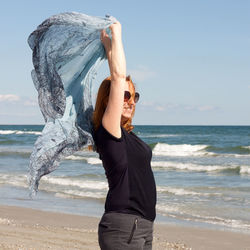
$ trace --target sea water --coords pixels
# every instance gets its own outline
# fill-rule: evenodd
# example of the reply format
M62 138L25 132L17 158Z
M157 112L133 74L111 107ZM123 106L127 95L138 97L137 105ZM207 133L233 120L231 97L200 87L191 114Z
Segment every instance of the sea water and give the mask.
M194 226L214 227L218 229L242 231L250 233L250 126L135 126L134 132L152 148L153 154L151 163L157 186L157 222ZM105 199L108 188L104 170L96 152L86 150L80 151L62 161L59 168L49 175L42 177L40 182L39 191L35 199L30 200L27 180L29 160L33 145L42 130L43 125L0 125L0 204L29 207L39 209L84 215L101 216L103 212Z

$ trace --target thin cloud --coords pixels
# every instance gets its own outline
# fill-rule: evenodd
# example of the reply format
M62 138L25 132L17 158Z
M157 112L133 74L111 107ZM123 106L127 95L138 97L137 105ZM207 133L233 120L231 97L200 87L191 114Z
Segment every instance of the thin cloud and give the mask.
M218 107L211 105L184 105L184 109L186 110L193 111L202 111L200 112L212 111L218 109Z
M20 96L12 94L7 94L9 95L0 95L0 124L16 124L20 123L24 124L24 123L28 124L29 123L33 124L34 123L42 123L43 121L43 117L39 109L39 107L37 99L32 97L24 96Z
M12 102L16 102L20 100L20 97L16 95L12 94L6 94L4 95L0 95L0 102L9 102L7 103Z
M189 105L183 104L167 103L149 102L142 102L141 104L140 102L140 107L144 109L148 109L158 111L180 111L190 111L207 112L215 110L218 110L218 107L211 105Z
M140 106L149 107L153 106L154 104L155 106L154 102L150 102L144 101L142 102L140 102Z
M17 105L32 106L38 106L38 102L37 99L29 97L25 97L21 96L21 97L17 95L13 94L7 94L3 95L0 95L0 100L1 104L13 104Z
M202 106L198 107L198 110L201 111L211 111L216 109L216 107L209 105L204 105L206 106Z
M164 111L168 109L175 108L178 106L175 104L167 103L167 104L155 102L145 101L144 101L139 104L142 109L148 109L158 111Z
M159 105L154 108L158 111L165 111L166 108L163 106L159 106Z
M128 74L130 74L133 81L134 79L135 83L136 81L141 82L142 82L146 80L155 76L156 74L157 73L149 69L146 66L140 65L138 67L134 69L130 69L128 70Z
M38 101L30 98L28 99L24 102L24 106L38 106Z

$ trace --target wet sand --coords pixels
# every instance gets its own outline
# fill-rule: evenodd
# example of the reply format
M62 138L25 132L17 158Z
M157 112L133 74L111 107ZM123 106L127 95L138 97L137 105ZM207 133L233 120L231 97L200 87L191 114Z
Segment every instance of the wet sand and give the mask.
M59 213L50 212L11 206L0 206L0 249L33 249L37 250L42 249L86 249L93 250L99 249L97 237L97 229L99 218ZM224 249L243 250L250 249L250 234L212 230L200 228L175 226L155 223L153 249L157 250L168 249L195 249L199 250L206 249L216 249L220 250Z

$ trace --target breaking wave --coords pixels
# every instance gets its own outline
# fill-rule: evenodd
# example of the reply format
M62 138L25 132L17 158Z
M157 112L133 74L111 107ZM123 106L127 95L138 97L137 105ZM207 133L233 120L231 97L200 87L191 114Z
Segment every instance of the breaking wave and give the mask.
M195 145L185 144L175 145L171 145L164 143L157 143L153 149L153 154L157 156L201 156L210 154L212 154L204 150L207 148L207 145Z
M167 161L151 161L151 166L155 168L164 169L174 170L203 172L222 172L226 173L243 174L250 174L250 166L232 166L212 165L201 165L190 163L171 162Z
M93 165L102 164L102 162L99 158L93 157L85 157L76 155L72 155L70 156L69 156L65 158L66 160L85 161L90 164Z
M41 135L41 132L39 131L30 131L14 130L0 130L0 135L16 134L28 134L37 135Z

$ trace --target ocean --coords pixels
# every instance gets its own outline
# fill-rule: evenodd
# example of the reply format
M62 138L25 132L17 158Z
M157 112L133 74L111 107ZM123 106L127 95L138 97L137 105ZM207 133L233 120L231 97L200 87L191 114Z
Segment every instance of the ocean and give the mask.
M142 126L137 125L133 131L152 148L153 156L151 163L157 186L157 222L186 226L195 226L245 232L250 234L250 126ZM42 131L43 125L0 125L0 204L20 206L52 211L101 217L108 188L104 170L98 157L97 153L86 150L80 151L62 161L59 168L49 175L43 177L40 182L39 191L34 200L30 199L27 180L29 169L29 159L34 143Z

